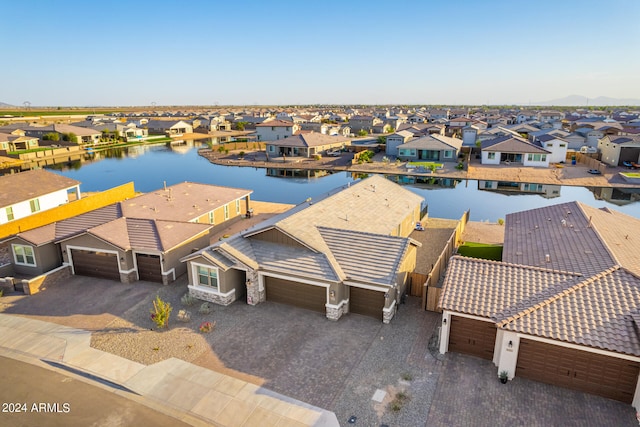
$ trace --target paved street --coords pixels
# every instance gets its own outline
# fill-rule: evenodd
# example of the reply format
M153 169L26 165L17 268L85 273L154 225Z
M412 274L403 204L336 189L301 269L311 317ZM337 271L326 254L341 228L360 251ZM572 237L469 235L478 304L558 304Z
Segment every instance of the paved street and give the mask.
M9 358L0 356L0 404L0 423L3 427L18 426L152 426L189 426L182 421L153 410L146 406L114 393L112 389L91 384L80 380L74 375L52 370ZM49 404L48 408L42 404Z

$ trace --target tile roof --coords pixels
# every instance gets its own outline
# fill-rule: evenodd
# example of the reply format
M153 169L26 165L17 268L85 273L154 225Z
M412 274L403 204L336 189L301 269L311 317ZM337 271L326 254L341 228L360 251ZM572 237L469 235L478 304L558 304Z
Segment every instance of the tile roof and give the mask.
M321 146L341 143L346 144L351 140L341 136L331 136L311 131L307 133L300 133L287 138L274 141L267 142L267 144L271 144L279 146L304 147L317 147Z
M606 208L597 209L575 201L507 215L503 261L499 262L453 257L446 274L440 304L445 309L490 318L501 328L517 332L631 355L640 356L640 262L640 245L636 238L640 233L640 220Z
M261 123L256 124L256 127L291 127L295 124L293 122L280 120L270 120L268 121L264 121Z
M0 176L0 207L6 207L17 203L35 198L57 191L71 188L80 185L79 181L42 169L34 170Z
M538 153L549 154L549 151L545 150L538 146L533 144L522 138L510 135L506 135L493 139L482 141L482 151L500 152L507 153Z
M398 226L424 199L380 176L373 176L355 184L338 189L317 200L303 203L285 212L201 251L218 251L237 259L255 269L264 268L333 281L350 279L390 285L394 283L399 264L411 240L405 237L392 237ZM275 230L299 242L304 248L266 242L251 237L269 230ZM198 257L197 253L183 258L183 262ZM375 266L364 271L361 266L365 264ZM355 265L359 259L363 264L359 266Z
M409 141L397 147L400 148L411 148L433 150L447 150L454 149L459 150L462 145L462 140L455 138L439 135L431 134L433 135L428 135Z

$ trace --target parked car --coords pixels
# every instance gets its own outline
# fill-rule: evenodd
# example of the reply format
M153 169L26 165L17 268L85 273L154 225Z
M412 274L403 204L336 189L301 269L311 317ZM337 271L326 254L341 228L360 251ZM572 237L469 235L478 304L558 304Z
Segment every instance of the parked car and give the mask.
M596 175L600 175L602 173L597 169L589 169L587 172L590 174Z
M333 157L337 157L341 156L341 150L327 150L326 153L327 156Z

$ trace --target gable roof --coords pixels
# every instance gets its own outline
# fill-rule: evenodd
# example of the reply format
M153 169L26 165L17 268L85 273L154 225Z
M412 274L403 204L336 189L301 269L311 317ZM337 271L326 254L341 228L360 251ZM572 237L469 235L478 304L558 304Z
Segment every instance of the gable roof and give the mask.
M447 271L440 302L444 309L480 316L493 320L498 327L517 332L631 355L640 356L640 336L636 321L640 316L640 243L637 237L640 232L640 220L609 209L597 209L578 202L571 202L507 215L503 261L499 262L453 257Z
M536 153L549 154L549 151L543 149L539 146L533 144L522 138L511 135L505 135L482 142L482 151L509 153Z
M268 144L280 146L303 147L317 147L334 144L350 142L350 139L339 136L331 136L311 131L307 133L300 133L287 138L275 141L265 142Z
M449 150L453 149L458 150L462 147L462 140L455 138L439 135L428 135L409 141L397 147L398 149L405 148L409 148L433 150Z
M68 189L80 185L79 181L42 169L37 169L18 173L0 176L0 208L10 206L20 202L25 201L58 191Z
M264 121L255 125L257 127L291 127L295 124L293 122L281 120L271 120L267 121Z

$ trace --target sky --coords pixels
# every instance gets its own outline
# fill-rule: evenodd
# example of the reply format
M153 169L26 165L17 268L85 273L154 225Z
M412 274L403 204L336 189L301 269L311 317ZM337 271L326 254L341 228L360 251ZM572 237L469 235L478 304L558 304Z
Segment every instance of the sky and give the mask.
M3 0L0 39L2 58L0 69L0 102L21 106L27 101L36 106L263 105L335 104L533 104L572 95L640 99L640 0L564 0L348 1L217 1L112 0L96 1Z

